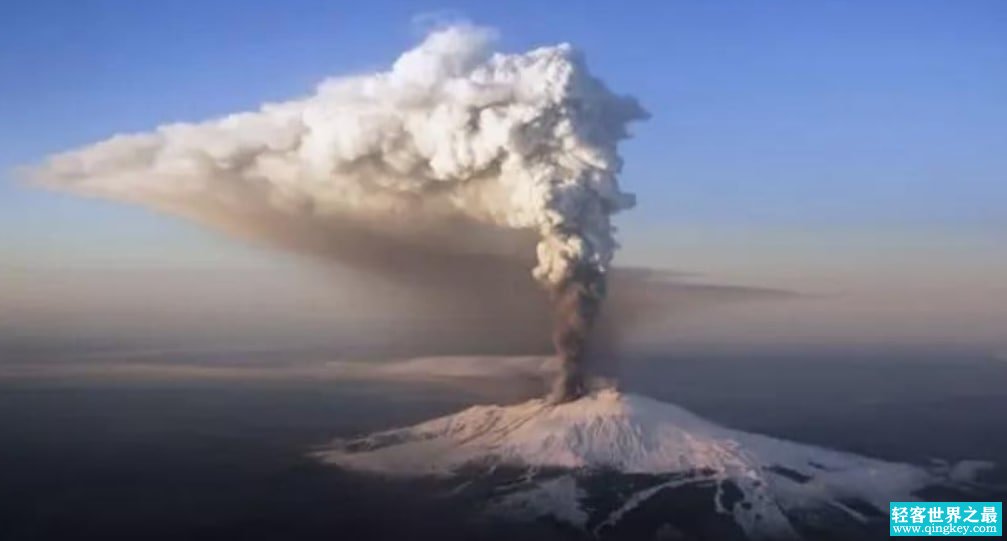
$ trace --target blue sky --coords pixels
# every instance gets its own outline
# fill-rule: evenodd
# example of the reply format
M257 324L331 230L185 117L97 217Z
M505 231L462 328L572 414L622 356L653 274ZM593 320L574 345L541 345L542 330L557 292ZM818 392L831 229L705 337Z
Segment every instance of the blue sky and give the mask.
M590 67L615 90L637 96L653 116L625 146L624 186L639 195L639 208L620 217L627 260L653 262L758 282L780 282L818 271L826 278L844 269L845 284L861 284L877 265L940 267L956 261L955 284L985 277L1003 261L993 252L1007 244L1007 4L998 1L779 2L511 2L162 1L6 1L0 11L0 167L0 261L21 268L71 267L77 264L169 264L247 265L266 258L187 223L112 203L77 199L18 186L11 169L38 162L50 153L172 121L199 120L309 93L326 76L384 68L422 36L423 19L463 19L500 29L500 48L511 52L567 40L586 52Z

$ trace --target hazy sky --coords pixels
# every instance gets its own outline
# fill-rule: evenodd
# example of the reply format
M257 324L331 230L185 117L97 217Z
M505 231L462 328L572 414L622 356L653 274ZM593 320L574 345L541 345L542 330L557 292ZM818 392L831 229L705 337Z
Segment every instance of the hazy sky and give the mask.
M43 336L52 321L109 320L104 332L133 318L137 310L185 320L210 306L248 307L248 296L267 289L283 300L255 305L296 328L311 294L328 286L286 255L240 244L178 220L110 202L80 199L18 186L11 169L118 133L144 131L170 121L195 121L309 93L326 76L382 69L421 38L426 20L463 18L499 29L505 52L568 40L586 52L591 69L617 91L635 95L653 115L624 146L624 186L638 195L638 208L617 218L624 247L618 262L659 266L696 274L694 282L781 288L805 293L809 299L684 321L674 336L762 342L897 341L1007 345L1007 10L1000 1L785 2L584 2L565 10L555 2L435 2L211 1L207 2L35 1L3 3L0 14L0 209L0 327ZM226 276L227 288L207 286L199 272ZM159 296L129 296L130 286Z

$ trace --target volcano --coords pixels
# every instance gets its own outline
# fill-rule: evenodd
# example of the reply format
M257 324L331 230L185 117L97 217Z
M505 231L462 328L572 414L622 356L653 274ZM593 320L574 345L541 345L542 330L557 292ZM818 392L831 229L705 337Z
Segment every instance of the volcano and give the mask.
M574 401L556 404L542 398L511 406L479 406L410 427L381 432L358 438L336 440L315 454L322 461L346 469L394 478L431 478L460 480L457 490L482 495L487 513L532 519L549 519L601 537L642 521L671 538L704 538L737 539L832 538L824 532L842 532L839 538L865 537L887 518L888 502L918 500L922 490L968 491L975 487L973 477L988 464L967 461L953 465L937 462L925 467L881 460L722 427L677 406L638 395L603 388Z

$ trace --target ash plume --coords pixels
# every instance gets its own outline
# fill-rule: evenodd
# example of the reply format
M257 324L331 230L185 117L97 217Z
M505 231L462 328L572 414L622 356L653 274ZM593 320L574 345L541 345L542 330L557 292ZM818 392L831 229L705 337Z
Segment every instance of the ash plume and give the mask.
M135 203L193 219L244 237L265 240L289 249L319 252L345 263L397 276L408 275L412 253L431 253L448 258L478 254L520 259L507 239L522 238L529 231L538 237L531 275L548 290L555 312L554 346L565 367L553 397L559 401L575 398L584 390L583 360L590 330L605 294L605 280L616 248L610 215L634 206L633 196L620 190L618 142L627 137L626 125L647 115L633 98L616 95L588 71L583 56L566 43L518 54L493 53L494 31L468 24L433 31L421 44L400 56L388 71L327 79L313 95L203 122L166 124L146 133L117 136L90 146L53 156L30 175L45 186Z
M556 379L551 396L551 401L560 402L578 398L587 392L585 356L590 333L605 295L606 282L604 271L585 265L578 265L560 283L552 285L552 294L555 317L553 340L554 348L561 361L562 370Z

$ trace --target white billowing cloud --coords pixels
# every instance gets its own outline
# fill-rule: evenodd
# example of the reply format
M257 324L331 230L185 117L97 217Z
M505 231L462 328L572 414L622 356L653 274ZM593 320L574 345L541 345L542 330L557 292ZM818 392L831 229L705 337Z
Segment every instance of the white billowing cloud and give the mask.
M235 114L205 122L162 125L149 133L120 135L84 148L53 156L32 174L40 183L75 192L129 201L227 226L238 216L256 216L256 234L267 235L271 220L307 220L322 229L350 225L380 234L417 231L462 220L505 229L538 232L536 278L549 285L561 281L576 264L607 270L616 247L609 215L632 206L634 198L620 189L617 179L621 164L616 148L630 122L646 116L635 100L614 94L588 72L583 57L566 43L518 54L492 53L493 30L460 24L430 34L421 44L400 56L388 71L325 80L311 97L263 105L258 111Z

